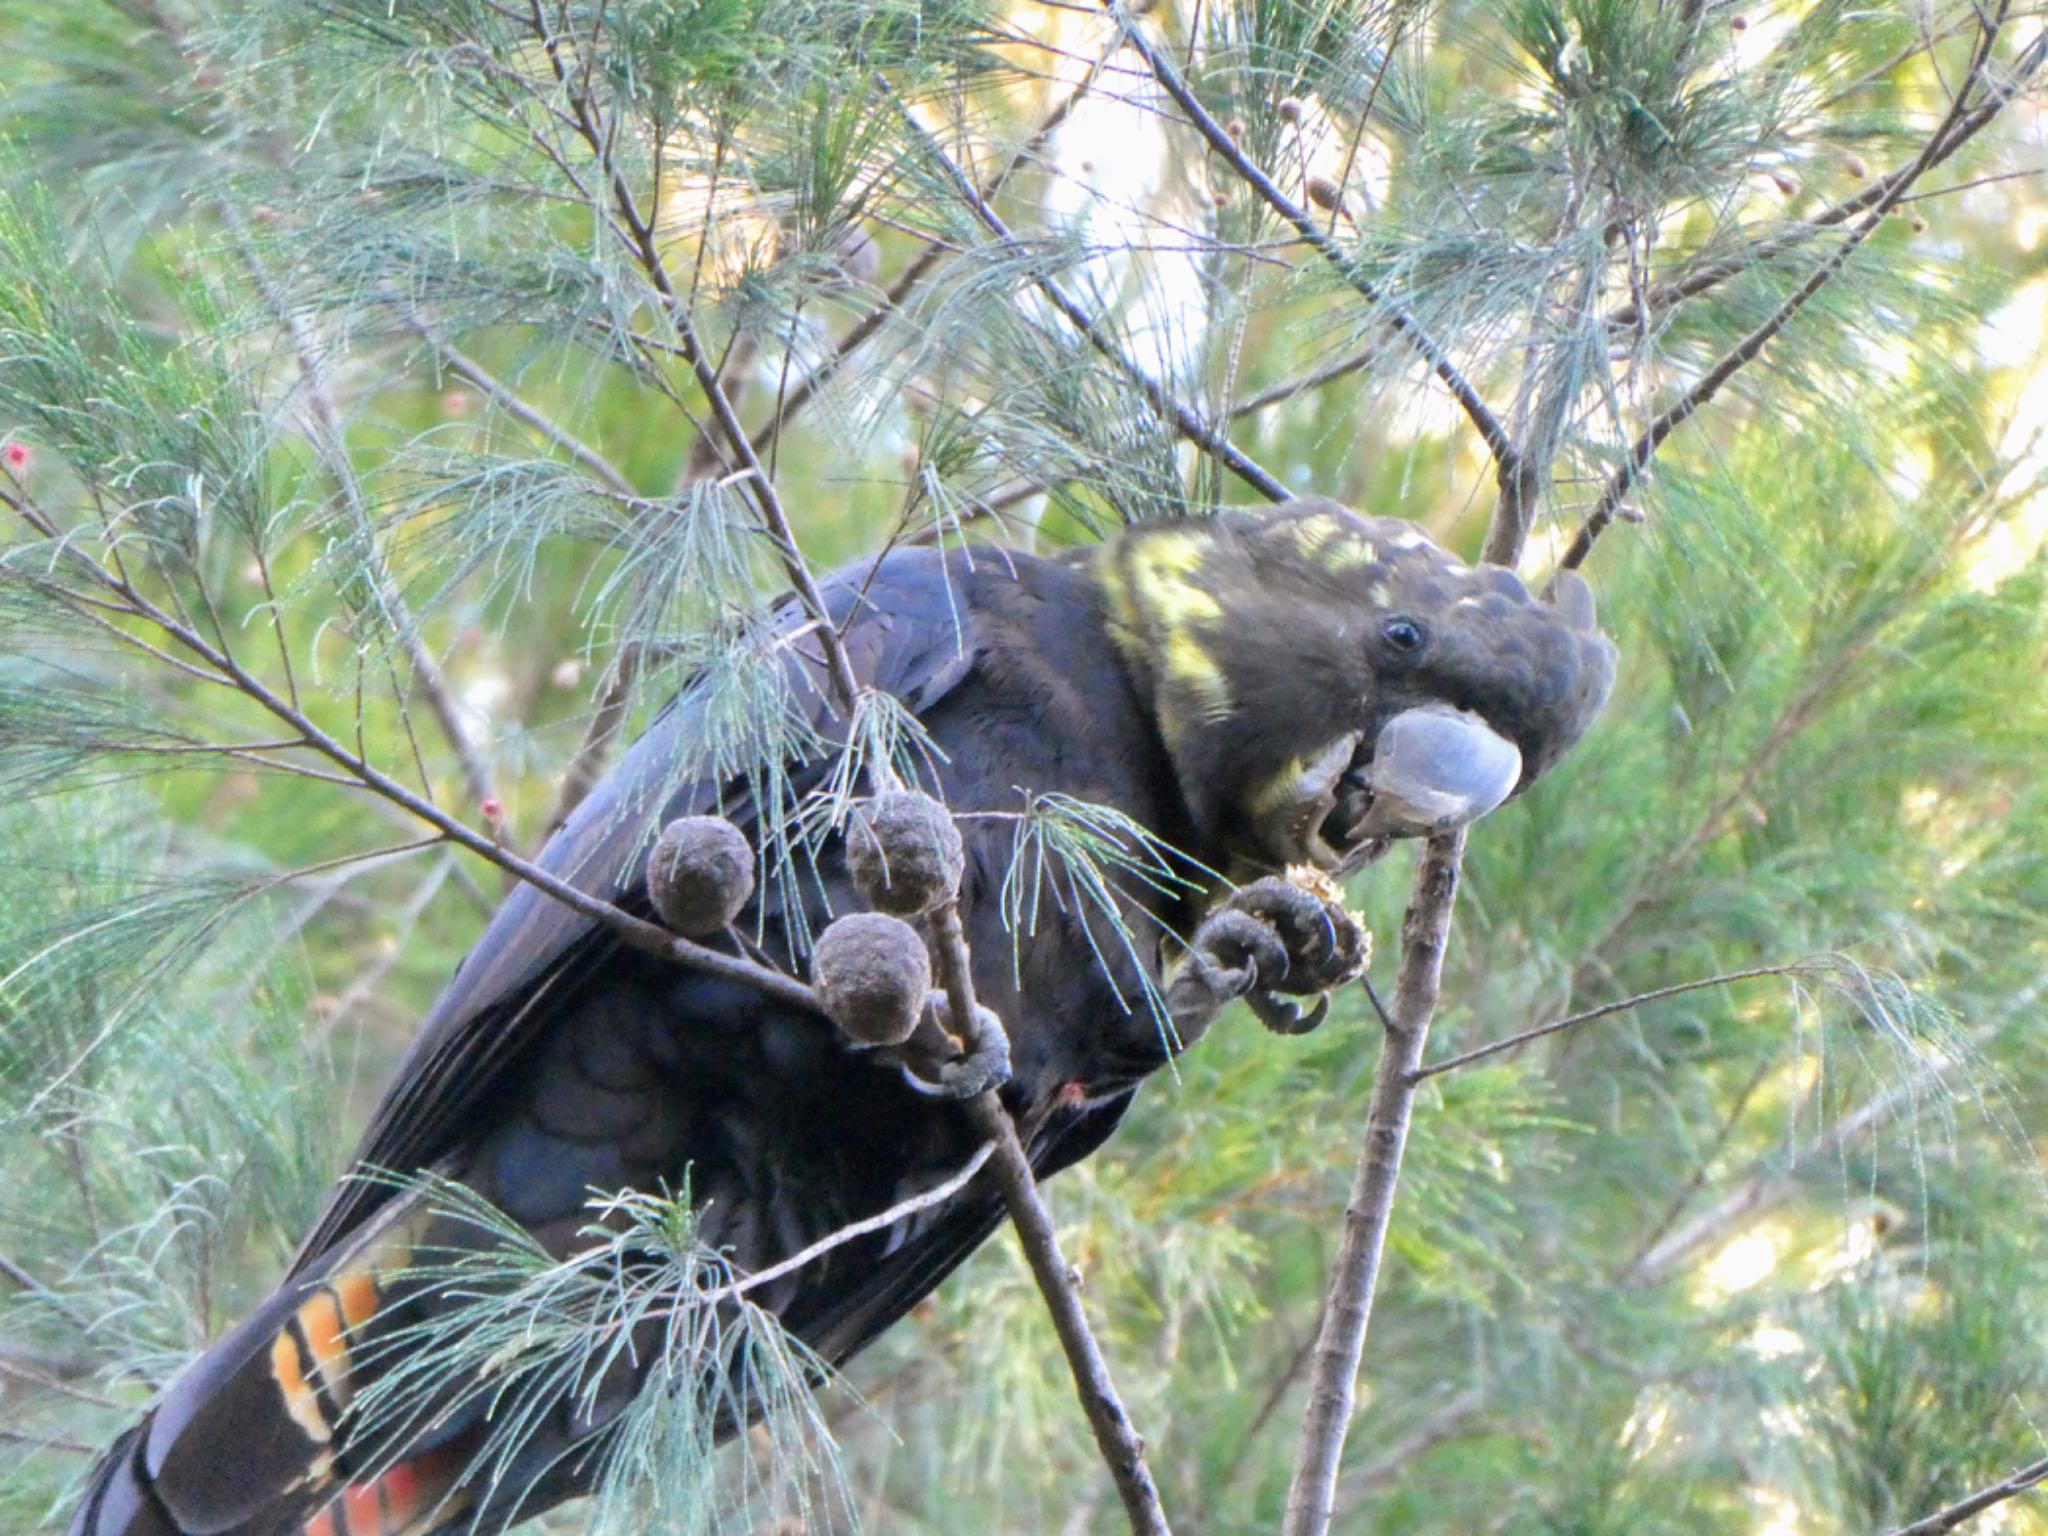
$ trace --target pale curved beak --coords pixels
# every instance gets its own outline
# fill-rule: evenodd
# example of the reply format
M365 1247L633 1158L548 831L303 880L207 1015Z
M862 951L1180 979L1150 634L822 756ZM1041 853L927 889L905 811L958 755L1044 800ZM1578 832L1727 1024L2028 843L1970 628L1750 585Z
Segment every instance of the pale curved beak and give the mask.
M1289 797L1285 838L1290 857L1338 873L1350 872L1382 855L1393 840L1448 832L1478 819L1504 801L1520 781L1523 763L1518 747L1489 728L1480 716L1445 704L1430 704L1397 714L1382 727L1367 753L1356 733L1333 742L1303 767Z
M1397 715L1380 730L1370 762L1359 770L1371 799L1348 833L1356 841L1436 835L1470 824L1501 804L1519 783L1523 764L1518 747L1489 728L1479 716L1444 705L1427 705Z

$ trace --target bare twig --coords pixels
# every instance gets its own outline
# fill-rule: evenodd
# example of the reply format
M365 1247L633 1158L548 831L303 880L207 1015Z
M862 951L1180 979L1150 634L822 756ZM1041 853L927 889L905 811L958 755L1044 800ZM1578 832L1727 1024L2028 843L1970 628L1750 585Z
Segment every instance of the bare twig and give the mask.
M957 1172L939 1185L896 1203L884 1211L841 1227L784 1260L691 1299L692 1307L743 1295L786 1274L792 1273L835 1249L868 1234L881 1231L910 1216L950 1200L971 1182L997 1149L994 1142L984 1143Z
M1682 1187L1671 1197L1657 1221L1653 1223L1630 1256L1619 1267L1617 1273L1625 1273L1641 1262L1645 1254L1655 1248L1678 1221L1693 1198L1706 1183L1718 1159L1744 1116L1754 1096L1770 1074L1774 1061L1769 1055L1760 1059L1724 1114L1712 1138L1696 1157L1694 1169Z
M223 202L221 214L236 242L239 257L288 339L299 368L317 430L316 443L341 492L353 535L359 542L369 584L398 641L418 689L455 757L471 804L479 803L491 794L488 768L461 717L445 675L425 642L419 626L384 563L362 491L349 460L344 426L317 338L266 270L235 209Z
M628 946L747 983L796 1006L819 1012L811 989L791 977L739 955L726 954L675 935L573 885L506 848L395 779L332 736L248 670L234 656L152 601L123 577L100 566L73 545L62 552L96 584L119 598L133 617L154 627L177 647L198 658L209 681L238 691L300 735L306 747L337 766L348 780L433 827L458 844L606 927ZM22 511L41 532L50 533L48 521L19 497L0 489L0 502Z
M970 1123L994 1149L993 1172L1020 1243L1052 1319L1091 1430L1124 1505L1133 1536L1172 1536L1145 1457L1145 1444L1130 1422L1080 1300L1077 1275L1063 1256L1014 1121L995 1091L984 1091L965 1104ZM969 953L956 902L948 902L931 914L930 925L938 958L940 975L955 1026L965 1030L970 1048L978 1044L984 1024L974 994Z
M1393 1480L1407 1466L1432 1449L1459 1434L1486 1408L1489 1398L1483 1386L1476 1384L1465 1387L1415 1422L1357 1471L1353 1482L1360 1488L1383 1485Z
M613 226L652 285L676 338L676 349L705 398L713 420L754 505L786 575L804 607L815 620L832 692L849 718L861 690L836 624L799 546L777 488L744 427L720 378L718 363L708 355L696 329L689 300L678 290L661 253L654 217L644 211L613 156L616 125L607 121L585 83L574 83L562 55L563 38L548 24L536 0L530 15L531 33L547 54L557 79L566 88L573 125L603 176L612 206Z
M1440 344L1412 316L1371 280L1311 213L1290 199L1200 102L1169 55L1134 25L1125 27L1129 43L1145 61L1151 73L1205 141L1262 200L1343 276L1347 284L1383 312L1388 326L1426 360L1486 444L1504 488L1519 470L1520 453L1495 415Z
M1599 498L1559 563L1564 570L1579 567L1642 479L1660 447L1676 429L1709 403L1736 374L1749 365L1813 298L1846 267L1847 262L1926 171L1939 161L1953 136L1979 115L1995 115L2012 96L2011 86L1994 89L1991 100L1972 108L1969 101L1984 72L2011 5L2002 2L1993 13L1981 17L1979 39L1969 66L1944 119L1909 165L1886 179L1883 189L1837 246L1764 322L1757 326L1650 423L1609 478Z
M0 1275L25 1292L47 1305L60 1316L83 1332L91 1332L92 1320L76 1310L68 1300L44 1284L22 1265L4 1253L0 1253Z
M618 653L599 692L585 736L564 772L558 795L547 829L550 834L561 826L601 779L606 761L623 724L639 662L639 649L629 645Z
M1180 434L1236 476L1275 502L1289 500L1292 494L1283 483L1231 443L1226 433L1207 423L1184 402L1127 357L1109 330L1050 277L1033 271L1033 285L1090 345L1143 393L1154 409L1172 422ZM951 181L963 202L1009 255L1026 256L1025 247L977 189L965 171L899 101L903 121ZM877 86L894 97L885 81Z
M1061 1253L1052 1223L1038 1195L1031 1169L1011 1118L992 1092L969 1102L968 1111L976 1128L995 1143L997 1150L992 1166L1021 1244L1051 1316L1100 1451L1114 1479L1135 1536L1171 1536L1145 1457L1145 1446L1124 1409L1081 1305L1076 1275Z
M1547 1036L1667 998L1765 976L1786 976L1798 969L1795 965L1782 964L1749 968L1666 986L1591 1008L1475 1048L1438 1062L1417 1068L1410 1076L1413 1084L1467 1066Z
M1342 358L1280 383L1231 405L1228 412L1230 419L1237 419L1285 402L1366 368L1381 355L1382 347L1369 345Z
M679 492L696 483L724 477L731 469L723 439L711 421L697 423L697 429L675 481ZM730 338L722 356L715 365L714 376L735 413L747 394L750 369L759 349L753 337L741 333ZM772 478L776 438L772 438L765 458Z
M545 414L436 332L418 312L407 312L404 323L426 344L442 365L480 391L488 401L509 416L537 432L595 475L606 487L621 497L638 500L639 492L608 459Z
M945 243L931 243L908 264L882 296L882 301L852 326L834 346L830 354L789 387L778 413L754 435L756 454L769 455L788 420L815 398L858 350L872 339L918 286L950 252ZM1113 39L1074 87L1045 117L1034 132L977 191L981 201L992 203L1015 173L1030 163L1085 97L1090 94L1121 40Z
M1647 1249L1614 1277L1614 1284L1633 1289L1653 1287L1671 1276L1693 1255L1714 1244L1745 1223L1783 1203L1791 1195L1798 1170L1820 1156L1830 1155L1849 1145L1886 1120L1898 1108L1939 1085L1955 1063L1939 1061L1926 1066L1888 1092L1874 1098L1784 1156L1759 1161L1745 1179L1720 1200Z
M92 1406L122 1410L125 1405L79 1386L59 1375L16 1360L0 1357L0 1375Z
M1943 1509L1909 1525L1897 1528L1888 1536L1935 1536L1955 1529L1967 1520L1998 1504L2037 1489L2048 1480L2048 1457L2025 1466L2000 1482L1970 1495Z
M30 1448L39 1451L54 1450L82 1456L98 1456L101 1447L54 1435L43 1435L0 1427L0 1441Z
M1282 1529L1283 1536L1325 1536L1333 1516L1337 1478L1355 1399L1356 1385L1415 1094L1414 1074L1421 1061L1440 988L1442 965L1453 909L1465 836L1463 830L1424 844L1404 925L1398 980L1372 1091L1365 1138L1345 1216L1344 1235L1331 1279Z
M1648 314L1660 313L1701 294L1867 212L1892 193L1911 168L1910 164L1876 179L1861 192L1759 240L1732 255L1707 263L1684 275L1652 286L1639 298L1617 307L1606 319L1611 331L1636 331ZM1937 132L1935 155L1913 178L1949 159L2000 114L2006 98L2002 95L1965 114L1944 134ZM2039 43L2022 58L2016 77L2023 79L2040 67ZM1913 197L1899 197L1897 203L1914 202Z
M1265 1428L1312 1362L1316 1341L1323 1325L1320 1311L1292 1350L1285 1365L1273 1378L1245 1430L1222 1481L1225 1487L1234 1482L1236 1474L1246 1465Z
M420 881L414 891L397 913L392 932L393 942L355 976L345 991L330 1005L317 1008L316 1039L325 1040L331 1037L342 1023L373 996L409 952L409 941L421 917L441 892L457 863L452 856L437 862L435 870Z

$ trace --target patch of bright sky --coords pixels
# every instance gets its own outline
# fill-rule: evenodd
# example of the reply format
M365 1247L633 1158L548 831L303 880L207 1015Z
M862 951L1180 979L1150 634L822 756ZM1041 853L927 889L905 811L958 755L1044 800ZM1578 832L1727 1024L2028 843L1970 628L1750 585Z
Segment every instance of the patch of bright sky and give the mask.
M2008 466L1998 490L2002 496L2022 498L2009 514L1989 526L1966 555L1966 578L1973 590L1992 592L2038 557L2048 539L2048 496L2039 488L2048 481L2048 279L2037 279L2025 285L1979 327L1978 354L1990 367L2012 371L2017 381L2011 400L2009 422L1999 449Z
M1774 1273L1789 1247L1790 1235L1780 1222L1760 1223L1727 1242L1696 1274L1692 1298L1699 1305L1714 1305L1762 1283Z
M1105 71L1097 88L1079 101L1052 139L1047 156L1052 170L1042 202L1048 223L1097 255L1063 279L1069 290L1106 312L1123 296L1132 306L1120 323L1122 345L1135 363L1153 379L1183 381L1197 377L1208 340L1210 312L1202 266L1213 213L1202 165L1187 130L1171 127L1155 83L1122 69Z

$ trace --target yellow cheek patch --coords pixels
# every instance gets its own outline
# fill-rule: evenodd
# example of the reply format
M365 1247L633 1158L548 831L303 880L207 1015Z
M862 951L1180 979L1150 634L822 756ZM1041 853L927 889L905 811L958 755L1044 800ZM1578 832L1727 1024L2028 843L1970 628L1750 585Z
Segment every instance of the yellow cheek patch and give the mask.
M1227 717L1231 709L1231 699L1227 682L1219 666L1193 634L1182 630L1171 634L1166 647L1166 671L1169 679L1193 696L1202 714L1212 722Z
M1118 627L1126 629L1136 628L1140 615L1122 570L1112 563L1105 561L1102 573L1102 585L1113 623Z
M1167 531L1140 539L1130 554L1131 583L1136 601L1153 622L1173 630L1197 621L1221 619L1223 610L1217 599L1192 579L1203 564L1208 545L1205 536Z
M1301 519L1291 525L1291 534L1302 555L1313 558L1334 540L1350 531L1343 520L1327 514L1320 514Z
M1250 806L1255 819L1263 822L1293 808L1301 780L1307 770L1307 763L1298 756L1261 785L1251 797Z

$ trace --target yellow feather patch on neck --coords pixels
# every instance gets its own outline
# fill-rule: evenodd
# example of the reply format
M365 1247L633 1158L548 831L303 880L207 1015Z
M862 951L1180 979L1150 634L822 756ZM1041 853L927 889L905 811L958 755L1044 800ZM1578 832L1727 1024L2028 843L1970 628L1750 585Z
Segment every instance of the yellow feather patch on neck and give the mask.
M1178 746L1196 720L1219 720L1229 714L1233 705L1224 673L1200 630L1223 619L1224 605L1200 580L1211 549L1212 537L1205 529L1151 529L1132 535L1100 569L1114 642L1156 679L1158 723L1170 749Z
M1150 621L1171 631L1195 621L1221 619L1224 610L1216 598L1193 579L1204 563L1210 543L1206 536L1192 532L1168 531L1143 535L1131 550L1129 563L1133 598Z
M1201 713L1212 723L1227 717L1232 709L1228 685L1221 668L1195 635L1185 630L1176 630L1167 637L1164 660L1167 677L1192 697Z

